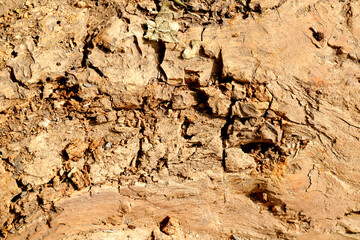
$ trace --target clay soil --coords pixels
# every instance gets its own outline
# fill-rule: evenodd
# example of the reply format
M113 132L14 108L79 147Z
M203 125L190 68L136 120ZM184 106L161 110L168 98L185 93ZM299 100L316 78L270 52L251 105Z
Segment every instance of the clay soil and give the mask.
M236 239L360 239L360 2L353 0L191 0L176 1L168 0L0 0L0 239L9 239Z

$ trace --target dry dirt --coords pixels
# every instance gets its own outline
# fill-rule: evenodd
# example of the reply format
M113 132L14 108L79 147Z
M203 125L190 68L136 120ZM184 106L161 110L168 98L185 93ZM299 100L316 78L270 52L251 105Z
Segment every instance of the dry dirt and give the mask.
M297 239L360 239L360 2L355 0L186 0L186 7L169 0L142 1L100 0L0 0L0 238L9 239Z

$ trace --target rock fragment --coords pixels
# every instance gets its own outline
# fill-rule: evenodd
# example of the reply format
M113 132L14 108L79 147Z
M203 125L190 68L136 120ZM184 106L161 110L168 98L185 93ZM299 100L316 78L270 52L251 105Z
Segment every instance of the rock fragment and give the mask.
M16 195L21 193L21 189L17 186L15 179L12 178L11 173L6 171L3 165L0 162L0 177L1 175L0 182L0 214L0 226L3 226L6 221L7 221L9 216L10 216L9 209L11 201L12 198Z
M141 1L143 2L139 2L139 7L147 11L151 14L156 14L158 13L156 4L153 2Z
M10 100L12 100L18 98L19 96L17 91L18 87L12 82L10 78L10 74L6 71L1 71L0 74L0 112L1 112L7 108L9 105L10 107Z
M100 115L96 116L96 123L100 124L108 122L107 121L107 119L105 115Z
M84 189L85 187L89 186L90 182L89 175L84 171L79 170L77 167L75 167L69 172L68 176L71 180L75 186L78 190Z
M226 155L225 159L225 163L226 171L229 172L238 172L243 170L255 168L256 167L255 160L247 154L242 151L241 148L229 148L225 150Z
M127 25L122 19L112 18L109 22L107 27L95 38L94 42L99 46L100 46L106 50L113 52L117 51L118 52L122 52L126 51L126 47L130 44L128 42L124 41L123 36L125 32L126 34L127 29Z
M207 88L203 88L203 90L208 98L207 102L213 113L214 114L221 117L226 117L228 114L231 103L230 97L222 93L223 92L219 89L214 87L211 87Z
M42 118L44 119L38 124L40 127L47 128L51 122L52 121L46 118Z
M134 89L130 89L128 90L124 90L118 94L111 96L113 97L112 102L114 106L115 109L141 109L141 107L143 103L143 98L141 97L142 93L138 90Z
M152 41L158 41L160 40L164 42L172 43L176 43L180 42L179 37L178 39L177 32L179 31L180 25L174 20L182 14L173 10L169 1L162 1L161 9L154 21L148 20L147 25L148 29L144 38L148 39Z
M167 79L167 83L173 86L179 86L184 85L184 81L185 75L184 68L183 66L179 66L174 60L166 58L161 65L162 68L166 74Z
M191 160L195 164L202 167L204 169L213 169L221 166L221 162L223 153L223 149L221 135L221 128L225 125L226 120L221 118L214 118L210 120L198 114L194 116L194 121L190 123L187 129L186 134L189 138L187 142L190 146L182 149L183 155L180 157ZM201 159L199 163L196 162Z
M175 91L172 102L172 108L175 109L184 109L188 108L197 104L197 99L196 101L197 96L195 92L187 90L181 90L179 91Z
M166 234L172 236L170 235L175 235L179 230L180 224L178 220L172 217L166 216L168 217L164 218L160 224L160 230Z
M185 59L189 59L194 57L198 55L201 46L201 42L197 40L192 40L190 44L190 47L188 47L183 51L182 56Z
M18 53L17 56L9 61L9 65L10 65L14 75L17 80L21 82L25 83L31 79L33 75L32 68L31 70L31 65L35 63L34 59L31 52L34 50L34 44L31 40L27 39L22 43L22 44L15 49Z
M256 99L252 98L251 99L247 99L245 102L237 101L232 108L232 114L241 118L259 117L264 116L264 115L267 110L269 106L269 102L261 102Z
M196 26L183 33L179 32L181 43L176 45L172 43L165 43L166 48L165 55L161 66L164 71L165 72L168 84L176 86L186 85L185 84L196 87L203 87L208 86L214 77L214 70L215 72L214 63L215 59L205 57L199 54L202 43L200 35L201 36L203 29L202 27ZM179 64L175 64L179 61L179 57L185 59ZM191 46L186 48L189 44Z
M259 85L255 87L254 94L256 98L257 99L262 102L270 102L272 98L272 96L271 94L265 86L266 85Z
M86 3L82 1L77 1L79 2L76 2L75 6L79 8L83 8L88 7L90 6L86 4Z
M25 161L21 161L23 170L25 174L22 175L22 182L26 185L28 184L32 186L35 186L49 182L53 177L55 172L60 168L62 163L62 159L60 155L61 150L61 146L58 139L55 141L53 140L54 136L50 133L42 132L36 136L26 139L22 142L18 143L27 147L27 149L31 155L32 160L30 162L28 156Z
M224 78L228 77L234 79L235 81L247 83L253 82L253 76L259 64L257 59L251 56L241 55L241 51L236 48L228 47L223 49L222 50L223 71L222 74Z
M273 124L269 122L265 121L265 123L260 127L259 132L264 142L277 143L279 143L280 142L282 137L283 131L278 123L276 121L276 124Z
M233 82L232 85L233 85L232 96L233 99L238 100L245 99L246 97L246 88L245 86L235 82Z
M99 70L101 76L106 77L106 82L110 84L102 86L102 87L105 92L111 92L113 85L120 85L124 84L130 88L134 86L138 88L146 86L151 79L157 77L157 57L155 53L155 49L149 44L146 44L143 38L143 30L141 27L141 23L145 21L137 16L129 16L129 24L125 23L123 19L115 17L110 18L107 26L98 36L94 41L95 47L88 56L88 63L95 67Z
M281 141L282 136L283 132L278 121L270 122L266 121L262 118L251 118L243 123L240 119L235 119L234 123L230 127L228 131L229 137L229 142L230 146L236 146L243 145L251 143L264 143L275 144Z
M89 144L84 141L80 139L76 139L68 145L65 150L69 160L77 161L81 159L84 155L85 150L88 148Z
M130 201L128 200L120 200L119 212L123 213L121 214L126 214L131 213L132 207L132 205Z

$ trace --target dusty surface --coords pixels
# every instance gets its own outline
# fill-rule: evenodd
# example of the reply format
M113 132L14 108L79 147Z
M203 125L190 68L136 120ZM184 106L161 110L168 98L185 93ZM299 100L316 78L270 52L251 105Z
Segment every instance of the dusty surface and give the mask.
M185 1L187 8L170 1L135 1L87 0L81 1L1 0L0 8L0 237L8 239L360 239L360 2L348 0L309 1L286 0L210 1L203 0Z

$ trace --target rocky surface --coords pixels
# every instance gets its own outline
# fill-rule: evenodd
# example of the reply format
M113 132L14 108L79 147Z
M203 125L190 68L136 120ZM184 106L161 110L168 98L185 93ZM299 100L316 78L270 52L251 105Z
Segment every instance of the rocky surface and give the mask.
M360 233L360 103L360 2L348 0L310 1L283 0L247 1L184 1L186 8L171 1L114 1L110 0L58 1L36 0L24 1L0 1L0 237L8 239L299 239L360 239Z

